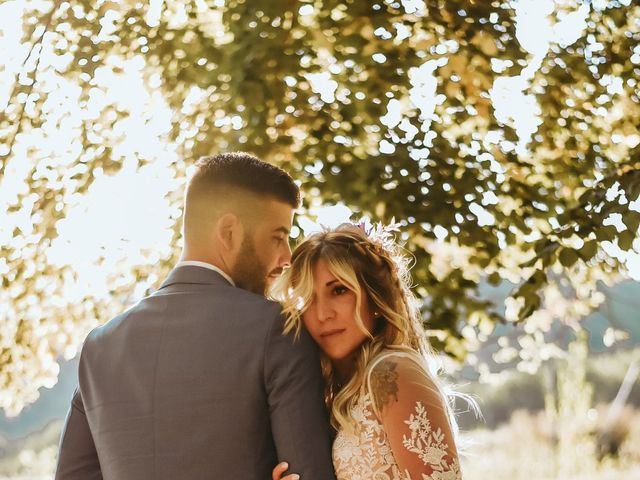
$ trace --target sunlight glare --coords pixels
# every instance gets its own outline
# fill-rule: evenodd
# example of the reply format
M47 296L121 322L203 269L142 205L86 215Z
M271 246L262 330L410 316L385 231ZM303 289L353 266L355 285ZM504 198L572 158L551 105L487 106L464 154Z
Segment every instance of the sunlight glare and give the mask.
M349 222L353 212L351 209L341 202L334 205L316 207L309 209L308 215L299 216L297 221L303 231L305 237L317 232L321 231L325 228L334 228L343 223Z
M105 279L118 273L122 263L133 265L156 261L171 254L172 222L167 213L172 210L166 195L179 187L170 170L149 165L136 170L124 168L113 176L101 175L94 181L86 195L75 205L69 207L66 217L55 224L59 234L47 252L48 261L54 266L72 265L78 276L78 283L86 295L88 290L97 297L108 298L109 294ZM153 258L148 258L148 251L154 251Z

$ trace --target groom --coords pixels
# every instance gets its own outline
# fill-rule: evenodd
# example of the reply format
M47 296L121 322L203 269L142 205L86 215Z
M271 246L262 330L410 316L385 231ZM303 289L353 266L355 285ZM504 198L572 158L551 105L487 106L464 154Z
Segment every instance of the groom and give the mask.
M265 289L291 260L288 238L294 211L299 205L299 190L287 173L244 152L201 158L187 187L184 220L184 248L181 260L158 291L89 334L82 350L79 369L79 386L74 395L61 440L56 479L173 480L220 478L268 480L277 461L284 460L305 480L334 478L331 464L329 430L323 399L323 386L317 349L306 333L297 341L282 334L283 320L280 306L263 298Z

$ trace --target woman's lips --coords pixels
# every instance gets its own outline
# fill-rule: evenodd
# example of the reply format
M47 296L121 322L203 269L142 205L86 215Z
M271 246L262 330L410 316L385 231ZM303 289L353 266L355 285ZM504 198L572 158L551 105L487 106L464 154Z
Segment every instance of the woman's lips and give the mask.
M337 335L345 331L345 329L343 328L341 329L332 329L321 333L320 336L323 338L325 338Z

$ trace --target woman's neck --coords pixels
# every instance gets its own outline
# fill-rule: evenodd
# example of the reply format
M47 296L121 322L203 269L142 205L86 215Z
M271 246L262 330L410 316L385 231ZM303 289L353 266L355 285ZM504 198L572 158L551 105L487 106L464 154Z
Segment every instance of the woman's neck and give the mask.
M352 354L347 357L343 359L332 361L333 365L336 376L340 385L344 385L350 380L356 370L357 354Z

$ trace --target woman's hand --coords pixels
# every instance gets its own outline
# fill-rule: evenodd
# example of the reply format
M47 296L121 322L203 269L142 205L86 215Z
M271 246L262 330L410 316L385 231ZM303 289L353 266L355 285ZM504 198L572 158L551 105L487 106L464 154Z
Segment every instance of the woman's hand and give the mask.
M300 476L297 474L290 474L282 478L283 473L289 468L288 462L281 462L273 469L272 474L272 480L299 480Z

